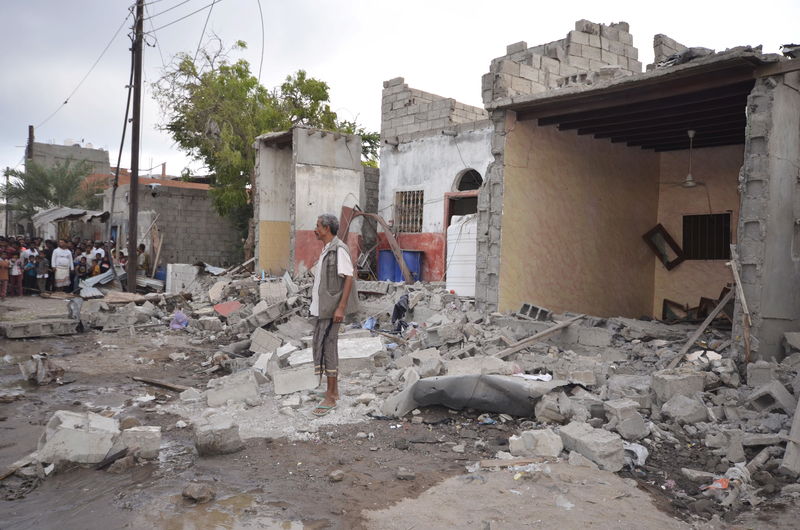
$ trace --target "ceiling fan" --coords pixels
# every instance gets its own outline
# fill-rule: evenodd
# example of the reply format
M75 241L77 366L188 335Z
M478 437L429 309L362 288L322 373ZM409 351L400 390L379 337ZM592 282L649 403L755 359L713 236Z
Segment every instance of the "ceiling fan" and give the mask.
M684 180L677 182L665 182L666 185L680 187L688 189L706 185L704 184L706 183L695 180L692 173L693 140L697 131L689 129L691 130L687 130L687 134L689 141L688 172Z

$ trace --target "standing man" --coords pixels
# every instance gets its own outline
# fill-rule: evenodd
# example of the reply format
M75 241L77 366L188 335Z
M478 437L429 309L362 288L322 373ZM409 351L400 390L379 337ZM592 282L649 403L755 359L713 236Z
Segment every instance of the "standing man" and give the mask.
M151 266L149 254L146 252L146 248L143 243L138 245L137 252L137 274L142 274L146 275L149 273Z
M338 338L339 328L345 317L358 311L358 299L353 277L353 267L348 248L337 236L339 225L338 219L333 214L323 214L316 220L315 237L325 245L317 262L310 309L311 316L316 318L313 336L312 349L315 373L321 377L325 374L327 381L327 386L323 401L318 404L312 412L316 416L324 416L334 408L339 397L338 386Z
M58 239L58 248L53 251L52 256L51 266L54 270L54 285L56 290L61 290L68 291L70 284L70 272L74 270L74 265L72 253L67 249L67 242L63 239Z

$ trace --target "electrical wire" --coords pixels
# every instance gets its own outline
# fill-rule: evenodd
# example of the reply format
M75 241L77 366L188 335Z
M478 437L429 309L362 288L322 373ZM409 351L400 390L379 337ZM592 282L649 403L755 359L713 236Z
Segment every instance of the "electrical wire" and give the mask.
M212 6L216 3L223 1L221 0L214 0L213 2L184 16L151 30L150 32L146 32L145 34L150 34L170 26L187 18L208 8Z
M193 0L183 0L183 1L166 9L148 17L149 18L151 19L173 10Z
M262 72L264 53L265 45L265 34L263 14L262 8L260 0L257 0L259 10L261 25L261 52L259 68L258 77L258 82L260 85L260 81Z
M218 0L214 0L211 5L206 18L196 50L195 55L194 53L193 63L196 63L198 53L202 44L210 17L213 10L214 5Z
M146 18L150 24L152 30L153 28L153 32L152 36L155 42L155 47L157 48L162 65L163 68L166 68L166 63L165 63L162 51L159 40L157 36L154 31L154 25L150 19L151 17L147 16L148 8L146 3L144 7Z
M57 114L69 101L79 89L93 71L119 34L132 14L132 8L129 6L128 14L117 29L112 37L90 68L77 85L62 103L46 118L35 127L37 129L41 127Z

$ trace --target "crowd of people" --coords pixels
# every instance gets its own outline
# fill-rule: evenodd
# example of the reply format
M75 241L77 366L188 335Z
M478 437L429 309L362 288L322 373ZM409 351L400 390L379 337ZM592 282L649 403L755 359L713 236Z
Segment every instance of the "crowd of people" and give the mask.
M59 291L74 292L78 287L81 280L106 273L112 266L111 255L114 249L114 242L93 241L76 237L70 239L48 240L20 237L0 237L0 299L9 296L38 295L46 292ZM137 262L137 269L147 270L149 266L149 257L145 251L145 246L141 244L138 251ZM124 253L120 252L117 259L119 265L125 266L127 262Z

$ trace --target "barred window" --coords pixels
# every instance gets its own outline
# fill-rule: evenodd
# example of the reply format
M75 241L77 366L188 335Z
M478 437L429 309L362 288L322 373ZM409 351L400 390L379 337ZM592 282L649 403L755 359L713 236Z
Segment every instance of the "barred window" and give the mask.
M683 251L686 259L701 260L719 260L730 259L731 224L731 213L700 215L691 215L683 216Z
M395 197L395 211L394 224L398 232L410 232L417 233L422 232L423 206L424 206L423 191L404 191L396 192Z

